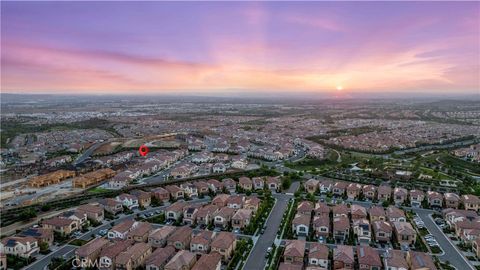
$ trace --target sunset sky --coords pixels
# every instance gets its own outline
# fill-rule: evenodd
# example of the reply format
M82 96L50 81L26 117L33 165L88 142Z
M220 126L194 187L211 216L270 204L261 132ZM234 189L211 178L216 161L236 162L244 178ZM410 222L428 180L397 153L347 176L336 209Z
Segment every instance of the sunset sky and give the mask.
M318 93L347 92L351 93L378 92L471 94L480 92L480 2L140 2L2 2L1 21L1 92L16 93L60 93L64 94L105 93L131 94L194 93L223 93L231 91L250 93L289 93L293 92Z

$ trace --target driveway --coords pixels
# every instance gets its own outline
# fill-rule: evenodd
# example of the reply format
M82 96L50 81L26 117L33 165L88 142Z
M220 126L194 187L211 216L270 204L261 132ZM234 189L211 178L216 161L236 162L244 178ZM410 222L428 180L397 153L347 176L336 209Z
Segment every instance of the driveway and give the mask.
M250 255L247 260L243 268L243 269L254 270L263 270L267 261L265 258L267 248L272 246L276 237L277 233L283 217L284 212L287 210L288 202L291 197L287 195L283 194L273 194L276 200L276 202L266 223L266 228L265 233L260 236L252 250ZM298 189L300 182L294 182L286 193L294 193Z

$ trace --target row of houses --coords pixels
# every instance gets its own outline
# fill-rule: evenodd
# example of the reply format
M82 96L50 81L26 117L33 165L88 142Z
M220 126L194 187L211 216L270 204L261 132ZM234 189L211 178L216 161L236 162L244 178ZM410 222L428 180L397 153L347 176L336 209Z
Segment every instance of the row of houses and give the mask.
M395 270L435 270L437 269L431 257L427 253L411 251L405 252L398 250L387 250L382 258L378 250L368 246L355 246L337 245L332 251L325 245L315 242L306 242L302 240L288 240L285 245L285 248L282 259L284 261L280 263L278 270L317 270L340 269L351 270L355 269L366 270L397 269Z
M338 181L334 182L329 180L320 181L315 179L310 179L303 184L306 191L312 194L316 192L325 193L332 193L333 195L342 196L346 195L348 199L353 200L358 199L362 197L368 200L390 201L391 200L397 205L401 205L408 202L411 207L421 207L425 201L428 206L435 208L452 208L457 209L462 205L467 210L478 211L480 208L480 198L474 195L469 194L460 196L454 193L441 193L434 191L427 191L426 193L420 190L409 190L400 187L392 188L387 185L373 186L375 185L364 185L356 183L350 183Z
M411 246L415 244L416 238L416 232L406 218L404 211L394 206L390 206L385 208L378 206L373 206L369 209L357 204L353 204L349 207L345 204L335 205L331 207L324 203L318 201L315 205L309 201L303 201L298 204L295 216L292 222L292 230L296 236L308 236L312 234L324 243L327 239L333 239L335 243L342 244L346 243L349 236L352 232L356 237L357 243L361 245L369 245L373 242L380 243L389 243L393 240L401 246Z
M471 245L474 252L479 259L480 257L480 216L474 211L470 210L456 209L450 208L442 210L442 215L448 227L459 240L464 244Z
M180 222L186 225L194 225L194 224L206 226L211 224L220 229L226 229L230 227L241 230L250 224L250 222L255 214L258 210L261 203L261 200L256 197L252 196L235 195L219 194L208 204L190 204L182 201L176 202L166 208L165 213L165 217L167 221Z
M0 244L0 253L7 254L27 258L38 254L40 243L45 243L50 247L54 241L54 232L65 235L69 235L74 232L79 230L90 221L101 222L104 218L104 209L98 205L90 204L85 204L72 211L67 211L59 215L42 221L40 227L37 226L29 228L21 232L14 236L4 238Z
M237 240L234 234L229 232L195 231L188 226L177 227L171 226L165 226L155 229L149 222L139 222L132 220L125 220L112 228L108 233L108 238L97 238L76 250L76 258L82 262L90 262L97 261L102 269L137 269L141 267L151 270L164 269L168 270L201 269L220 269L222 263L228 262L232 257L236 247ZM121 235L118 231L126 231L127 233Z

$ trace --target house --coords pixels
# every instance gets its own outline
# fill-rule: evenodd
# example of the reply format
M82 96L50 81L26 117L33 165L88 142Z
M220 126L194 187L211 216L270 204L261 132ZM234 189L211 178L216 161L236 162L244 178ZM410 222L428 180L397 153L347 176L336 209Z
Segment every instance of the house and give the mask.
M396 187L393 192L394 203L397 205L401 205L402 204L406 201L408 196L408 192L405 188L397 187Z
M88 221L86 213L76 210L70 210L72 211L67 211L60 214L58 217L62 218L67 219L73 220L79 224L80 228L84 225L86 225L87 221Z
M391 223L393 224L394 233L397 243L398 243L403 246L407 246L412 245L415 243L416 237L416 232L413 228L411 224L408 222L397 222L399 221Z
M385 221L387 220L387 216L385 211L383 207L377 206L372 206L369 210L370 221L373 222L378 220Z
M116 214L123 211L123 207L121 202L116 201L115 199L110 198L107 198L100 200L100 204L104 209L106 211L110 213L115 215Z
M77 261L81 262L80 266L85 267L85 268L92 265L99 257L102 249L108 246L109 246L110 242L107 239L103 238L96 238L81 247L79 247L75 252L75 256Z
M210 191L208 183L204 181L197 181L193 183L197 189L198 193L198 194L207 195L208 195Z
M348 217L349 211L350 213L348 206L344 204L339 204L332 207L333 216L335 217L342 216Z
M354 232L357 236L358 243L361 245L369 245L371 241L371 230L369 221L366 219L357 219L353 221L353 230Z
M408 270L409 266L405 258L403 251L399 250L388 249L385 253L384 259L384 263L385 269L394 270Z
M240 169L244 170L247 167L248 163L247 159L240 156L236 156L232 158L231 167L236 169Z
M330 208L329 207L326 203L318 202L317 202L313 211L314 211L314 215L320 217L329 217L330 212Z
M248 177L247 177L244 176L239 178L239 185L242 189L247 190L252 190L253 186L252 180Z
M215 235L215 232L206 230L201 231L192 237L190 244L190 251L196 253L209 253L210 251L210 245Z
M173 226L170 226L166 225L153 231L151 231L148 237L148 243L153 247L163 247L167 244L167 240L170 235L175 231L177 227Z
M222 173L226 172L227 168L225 164L221 163L215 163L212 168L213 173Z
M362 189L362 192L364 196L364 198L370 201L372 201L376 199L376 190L377 190L376 186L370 185L364 185Z
M181 250L175 254L169 262L165 265L164 270L191 270L196 262L196 255L193 253L185 250Z
M102 222L104 219L104 209L98 205L89 204L85 204L78 207L77 210L78 211L85 214L89 220L92 220L96 222Z
M198 261L195 264L192 269L193 270L206 270L204 269L213 270L220 270L221 268L221 255L217 253L213 253L209 254L206 254L202 255Z
M315 179L309 179L304 183L304 187L307 192L313 194L318 190L319 181Z
M24 237L25 237L29 236L34 238L38 241L39 245L43 242L43 243L47 243L49 246L53 244L54 238L54 234L52 229L36 228L29 228L19 233L17 236Z
M179 201L172 204L165 209L165 214L166 220L173 221L179 221L181 220L184 208L187 206L187 203L182 201Z
M66 218L58 217L54 217L42 221L42 228L46 229L50 229L54 231L63 235L70 235L71 233L76 231L80 229L80 225L78 221Z
M152 254L151 252L150 256L145 260L146 270L159 270L164 269L165 266L175 254L175 250L172 246L168 246L164 248L157 248Z
M442 194L439 193L434 191L428 191L427 193L427 197L428 203L430 207L436 207L441 208L443 204L443 198Z
M258 209L261 203L261 201L259 198L252 196L246 198L243 207L244 209L248 209L254 211L252 212L256 212Z
M333 195L338 196L343 196L345 193L347 185L347 183L343 182L335 182L332 189Z
M444 196L444 204L446 208L450 208L457 209L459 206L460 200L460 196L454 193L445 193Z
M201 225L205 225L205 226L209 224L213 221L213 218L216 213L219 209L219 207L215 205L211 204L207 204L198 210L196 217L197 220L197 224Z
M253 215L253 211L248 209L240 209L233 215L232 220L232 227L235 229L242 229L249 225Z
M125 194L121 194L115 198L117 199L116 200L121 203L122 203L123 206L131 210L139 207L139 202L137 197L133 195L124 193Z
M315 233L315 237L320 238L321 236L323 240L325 240L329 237L330 229L330 218L325 216L315 216L314 215L312 224Z
M275 177L267 176L266 178L266 182L267 188L273 191L280 191L280 188L281 182L279 177Z
M332 181L326 180L319 182L319 189L321 194L325 194L331 192L332 190L333 185Z
M196 218L198 211L201 207L201 205L197 204L192 204L192 205L184 207L183 210L183 224L188 225L194 225L196 222Z
M169 192L170 196L173 200L177 200L185 198L184 197L184 191L179 187L175 185L169 185L164 188Z
M411 270L435 270L437 269L430 255L422 252L408 251L407 254L406 258Z
M118 224L111 228L107 235L109 239L127 239L127 234L137 226L137 222L135 220L131 219L127 219Z
M470 195L463 195L461 198L461 200L464 206L465 210L471 210L477 212L479 212L478 211L480 207L480 200L477 196L469 194Z
M221 192L223 188L223 184L219 181L215 179L211 179L207 181L208 186L209 184L209 188L213 193Z
M360 205L356 204L352 204L350 210L352 220L365 219L367 218L367 212L366 208Z
M328 247L322 244L314 242L312 242L309 247L308 258L308 265L310 266L314 266L319 268L319 270L328 270L329 268L329 251Z
M360 246L358 247L357 248L357 255L359 267L360 270L379 270L383 269L382 266L382 262L377 250L369 246Z
M378 187L377 192L378 193L377 196L379 201L386 201L390 200L392 191L391 187L386 185L382 185Z
M190 247L191 237L193 230L188 226L184 226L180 227L177 227L174 231L167 239L167 245L175 247L175 249L180 250L184 250L189 248Z
M142 190L134 190L130 192L130 193L137 198L138 202L138 204L142 207L146 207L150 206L151 202L151 196L150 192L146 192Z
M39 247L38 242L34 237L28 236L23 237L21 236L11 236L2 239L0 243L0 253L8 255L19 256L19 257L28 258L36 255L39 251Z
M421 207L424 200L425 196L424 192L420 190L410 190L410 203L412 207Z
M339 245L334 249L333 256L333 268L334 270L338 269L353 270L355 261L354 258L354 254L352 246Z
M382 242L387 243L385 242L390 242L392 236L392 232L393 230L391 224L388 222L380 220L379 220L372 222L372 227L376 242Z
M180 186L180 187L184 192L184 193L187 197L192 198L198 197L198 191L196 185L195 185L192 183L182 183Z
M264 189L264 179L260 177L254 177L253 179L252 177L253 187L255 190L259 190Z
M130 240L122 240L120 241L116 241L108 246L102 249L99 256L99 265L102 266L101 269L113 269L115 265L117 256L128 249L132 246L134 242Z
M311 216L306 214L297 213L294 218L292 222L292 231L298 236L307 236L309 235L309 231Z
M303 265L297 264L292 264L283 262L279 264L278 270L301 270L303 269Z
M215 227L223 228L227 228L230 223L233 216L236 211L235 209L227 207L222 207L214 216L214 223Z
M343 216L338 216L333 218L333 236L334 238L337 243L343 243L347 238L349 234L350 226L350 222L348 218L348 217L341 215Z
M406 222L406 217L404 211L394 206L389 206L386 211L387 217L390 222L397 222L395 221L402 222Z
M233 179L229 178L224 178L226 179L222 179L222 184L224 189L225 189L230 193L232 193L236 191L236 183Z
M286 244L285 249L283 255L284 261L285 263L294 264L298 264L303 265L303 261L305 252L306 242L302 240L288 240Z
M478 237L473 241L472 245L472 249L475 254L477 258L480 258L480 237Z
M220 208L222 207L226 207L227 206L227 202L229 198L232 195L224 194L220 194L216 196L215 196L212 201L211 204L216 206Z
M314 204L312 202L308 201L303 201L299 203L297 207L296 213L299 214L307 215L311 215L314 208Z
M242 195L234 195L227 198L227 207L235 209L239 209L243 207L243 205L245 197Z
M132 240L136 242L146 242L148 239L149 235L152 230L152 226L150 223L146 222L137 222L137 225L127 233L127 239Z
M219 232L217 236L215 236L215 237L211 244L211 250L218 253L222 256L222 260L226 262L227 261L231 258L236 247L236 241L235 236L233 233L227 232Z
M153 196L154 197L159 201L165 203L169 201L170 199L170 192L165 189L161 187L160 187L153 189L151 192Z
M352 200L359 197L357 196L359 196L362 189L362 185L361 185L357 183L351 183L346 187L347 197L348 199Z

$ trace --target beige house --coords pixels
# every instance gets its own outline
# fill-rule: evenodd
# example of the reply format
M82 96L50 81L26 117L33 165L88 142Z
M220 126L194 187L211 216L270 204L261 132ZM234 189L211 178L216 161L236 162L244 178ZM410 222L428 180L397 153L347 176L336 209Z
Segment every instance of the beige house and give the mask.
M413 228L411 224L408 222L393 222L394 234L397 242L398 244L407 246L415 244L416 238L416 232Z
M23 237L17 236L10 236L12 237L7 237L1 240L0 245L0 253L10 255L19 256L24 258L28 258L32 256L37 254L39 251L38 241L34 238L30 236Z
M303 258L304 260L306 242L302 240L289 240L286 245L285 248L283 255L285 263L294 264L299 264L303 265Z
M146 243L137 243L125 251L120 253L116 258L115 263L115 269L120 270L131 270L136 269L145 265L145 261L148 256L152 253L152 247Z
M218 253L222 256L223 261L228 261L232 256L236 246L236 239L234 234L229 232L220 232L214 239L211 244L211 250Z

